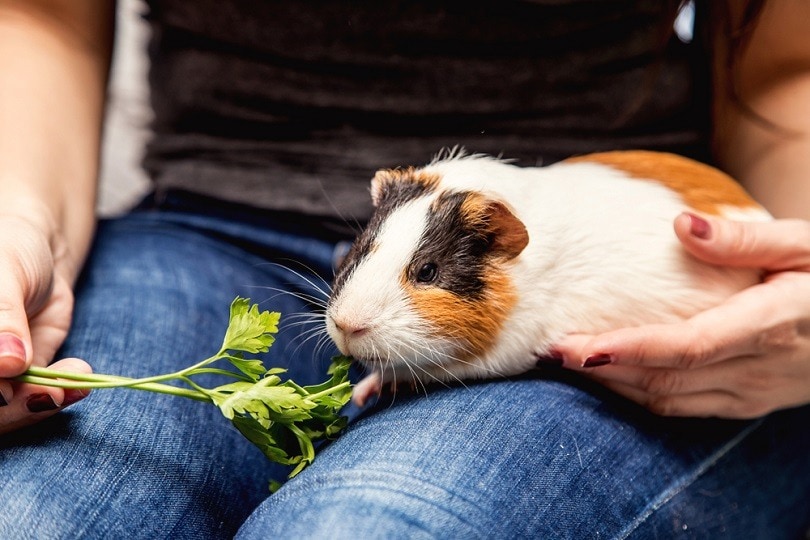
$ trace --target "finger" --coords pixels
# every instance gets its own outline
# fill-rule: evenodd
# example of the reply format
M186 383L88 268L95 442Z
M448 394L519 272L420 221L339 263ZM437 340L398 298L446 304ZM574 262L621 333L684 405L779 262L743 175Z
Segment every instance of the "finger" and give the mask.
M26 345L24 339L31 340L27 330L21 330L0 330L0 378L8 378L13 377L22 373L27 369L30 364L30 345ZM19 337L20 333L24 338Z
M86 361L76 358L66 358L53 363L49 368L57 371L61 371L87 374L92 373L92 368ZM62 409L85 398L90 394L90 389L63 389L64 394L64 398L60 405Z
M82 399L88 395L90 391L65 389L24 383L16 385L12 398L4 406L0 407L0 434L9 432L22 427L36 423L55 414L64 408ZM57 361L50 367L55 370L82 373L89 373L93 371L87 363L78 359L73 358Z
M54 287L46 305L30 319L30 332L33 350L31 364L39 366L45 366L49 364L66 337L70 326L74 298L71 287L64 279L57 275L54 279Z
M569 334L553 345L552 352L549 356L549 363L555 366L557 362L562 361L562 367L569 369L581 369L584 361L589 355L588 351L595 350L591 343L598 337L590 334Z
M724 336L719 333L707 339L703 337L700 329L689 323L679 323L666 325L648 325L617 330L595 336L569 336L554 347L564 357L564 367L577 370L586 369L596 369L609 364L647 367L652 368L691 369L734 357L745 352L747 348L748 335L737 335L738 329L732 329L732 336Z
M604 385L609 382L620 384L640 390L652 396L665 396L727 390L734 379L731 370L727 369L726 362L695 370L686 370L651 368L615 365L596 370L585 370L584 375Z
M783 297L796 289L775 283L753 286L734 295L721 305L703 312L681 323L647 325L621 329L594 336L571 335L555 345L555 349L563 355L565 368L597 368L605 364L642 365L646 367L691 369L742 356L758 356L781 346L789 346L790 320L793 311L783 309L787 303Z
M763 269L773 271L795 269L810 270L810 223L803 220L776 220L764 222L742 222L684 213L677 217L674 223L675 232L686 249L697 258L712 264Z
M11 400L14 394L13 387L9 381L0 379L0 407L6 407Z
M0 264L0 378L8 378L21 374L30 364L32 346L28 323L28 319L25 309L25 296L17 277L17 273L6 264Z
M742 419L747 418L754 418L761 415L746 411L740 404L740 400L736 396L720 391L710 391L670 396L652 395L637 388L612 381L606 381L604 385L616 393L646 408L655 414L672 417L713 417Z

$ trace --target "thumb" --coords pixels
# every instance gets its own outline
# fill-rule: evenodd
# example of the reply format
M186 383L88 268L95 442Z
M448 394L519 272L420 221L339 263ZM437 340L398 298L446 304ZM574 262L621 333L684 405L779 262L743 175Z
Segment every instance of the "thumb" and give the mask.
M685 213L677 217L674 224L675 232L685 248L694 256L708 263L727 266L759 268L773 272L791 270L810 270L810 222L802 220L777 220L761 222L750 222L736 221Z
M0 378L9 378L23 373L28 367L30 363L32 346L27 314L24 306L24 302L18 284L8 278L8 273L1 273L0 278Z

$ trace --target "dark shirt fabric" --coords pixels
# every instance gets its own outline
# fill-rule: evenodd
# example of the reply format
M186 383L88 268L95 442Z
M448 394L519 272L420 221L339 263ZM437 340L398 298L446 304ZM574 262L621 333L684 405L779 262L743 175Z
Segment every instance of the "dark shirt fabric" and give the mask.
M706 64L700 43L683 44L671 33L673 9L661 0L418 1L224 0L150 0L148 17L152 28L150 81L155 120L144 163L158 191L182 190L261 208L362 221L371 211L368 182L378 168L425 164L442 148L454 147L511 158L524 166L545 165L575 154L611 149L642 148L671 151L706 160L708 144L709 95Z

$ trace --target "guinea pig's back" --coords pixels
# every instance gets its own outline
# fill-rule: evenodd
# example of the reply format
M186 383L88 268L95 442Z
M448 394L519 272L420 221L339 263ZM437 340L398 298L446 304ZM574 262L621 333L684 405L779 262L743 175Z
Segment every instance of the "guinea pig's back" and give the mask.
M601 166L628 178L642 182L655 184L666 188L686 207L694 212L727 218L748 221L760 221L772 219L767 211L760 205L732 178L718 169L697 161L670 153L636 150L595 153L571 158L560 163L561 168L579 164L591 164Z

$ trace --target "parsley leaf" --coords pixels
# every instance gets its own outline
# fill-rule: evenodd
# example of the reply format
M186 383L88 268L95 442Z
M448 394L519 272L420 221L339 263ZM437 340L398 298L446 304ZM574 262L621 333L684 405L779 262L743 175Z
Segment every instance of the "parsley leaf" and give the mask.
M16 380L42 385L84 389L103 388L128 388L180 396L214 404L242 435L256 446L269 460L293 467L288 477L294 477L315 459L315 441L335 437L347 424L347 419L339 413L352 396L348 374L351 358L336 356L326 373L331 377L318 385L302 386L281 377L287 370L280 368L266 368L261 360L244 355L267 352L274 342L280 318L277 312L262 311L247 298L237 297L230 306L230 320L219 352L205 360L173 373L136 379L104 374L78 374L33 367ZM212 388L204 388L194 381L193 376L211 373L237 380ZM227 361L235 370L209 367L214 362ZM178 381L184 386L168 385L165 381ZM277 489L279 483L271 482L271 490Z

